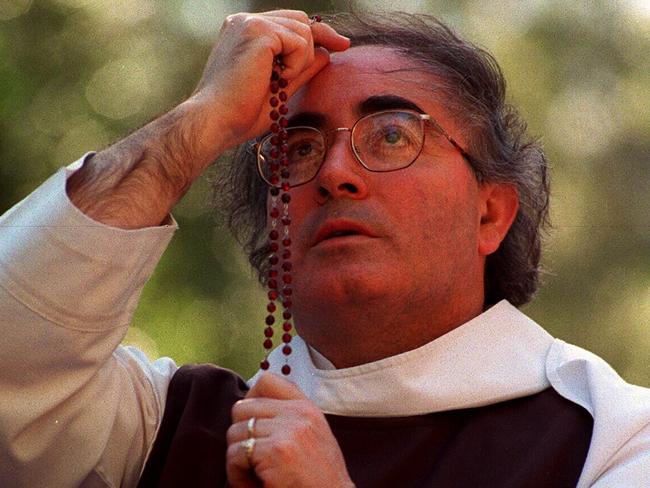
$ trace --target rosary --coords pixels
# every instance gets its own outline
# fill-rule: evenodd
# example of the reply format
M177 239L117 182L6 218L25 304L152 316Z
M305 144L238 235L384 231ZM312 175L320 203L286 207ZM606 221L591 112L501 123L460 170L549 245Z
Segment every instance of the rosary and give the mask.
M286 129L288 122L286 117L288 110L286 103L289 97L284 90L289 82L280 75L285 68L282 57L279 55L274 58L270 84L271 97L269 101L271 108L270 117L271 121L270 130L272 134L269 164L270 184L270 202L268 213L271 226L268 236L268 244L270 252L269 261L270 265L267 278L268 294L267 315L265 320L264 339L265 358L260 364L261 370L268 370L270 366L268 358L273 345L275 314L279 307L278 302L282 304L282 351L286 360L280 371L286 376L292 372L288 362L288 357L292 351L290 344L292 337L291 332L293 328L291 311L292 283L291 241L289 231L291 220L289 213L289 204L291 200L289 179L288 136ZM321 17L317 15L311 18L310 24L322 21Z

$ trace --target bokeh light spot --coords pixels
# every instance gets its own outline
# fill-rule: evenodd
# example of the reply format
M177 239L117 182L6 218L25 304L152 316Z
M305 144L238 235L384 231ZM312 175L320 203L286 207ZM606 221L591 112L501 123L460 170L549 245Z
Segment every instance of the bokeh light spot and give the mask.
M216 39L218 33L221 25L226 16L241 11L248 11L247 2L228 0L223 0L219 2L215 2L212 0L184 0L180 8L180 16L186 30L195 37L211 41Z
M99 122L85 116L81 116L71 122L72 126L65 134L56 146L54 159L52 162L54 168L70 163L78 158L87 151L103 149L109 142L109 136L104 126Z
M150 87L149 75L142 65L135 60L127 59L113 61L96 71L86 89L86 98L95 111L100 114L112 119L123 119L140 113L145 103Z
M0 4L0 20L7 20L12 19L24 14L29 11L33 2L32 0L3 0Z

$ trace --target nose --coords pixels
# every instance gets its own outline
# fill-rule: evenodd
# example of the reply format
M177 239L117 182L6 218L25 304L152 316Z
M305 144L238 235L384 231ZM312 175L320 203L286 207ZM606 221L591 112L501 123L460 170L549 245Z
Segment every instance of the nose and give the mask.
M351 147L350 136L350 129L342 128L332 130L328 135L329 147L325 158L315 179L318 193L318 202L324 203L331 198L339 198L362 199L367 196L368 190L367 172L356 159Z

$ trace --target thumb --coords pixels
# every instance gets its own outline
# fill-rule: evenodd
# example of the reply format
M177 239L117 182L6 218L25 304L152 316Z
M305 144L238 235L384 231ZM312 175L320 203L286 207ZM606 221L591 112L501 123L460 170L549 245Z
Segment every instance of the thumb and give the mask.
M307 398L297 386L285 379L273 373L265 372L247 394L245 398L270 398L284 400L302 400Z
M303 71L295 78L291 80L286 90L289 97L294 93L302 86L308 82L326 66L330 63L330 55L328 50L322 47L315 47L314 54L314 61Z

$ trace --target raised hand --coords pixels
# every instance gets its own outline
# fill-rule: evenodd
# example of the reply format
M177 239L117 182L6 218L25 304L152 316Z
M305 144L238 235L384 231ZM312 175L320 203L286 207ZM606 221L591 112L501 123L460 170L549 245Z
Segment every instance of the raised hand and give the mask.
M313 23L305 12L290 10L280 10L258 14L242 13L229 16L224 23L196 90L188 101L200 107L205 125L202 132L206 144L224 148L233 146L258 135L268 129L269 121L268 115L269 83L274 56L281 55L285 66L282 76L290 82L285 92L290 96L329 63L329 51L343 51L351 45L348 39L336 33L333 28L323 23Z

